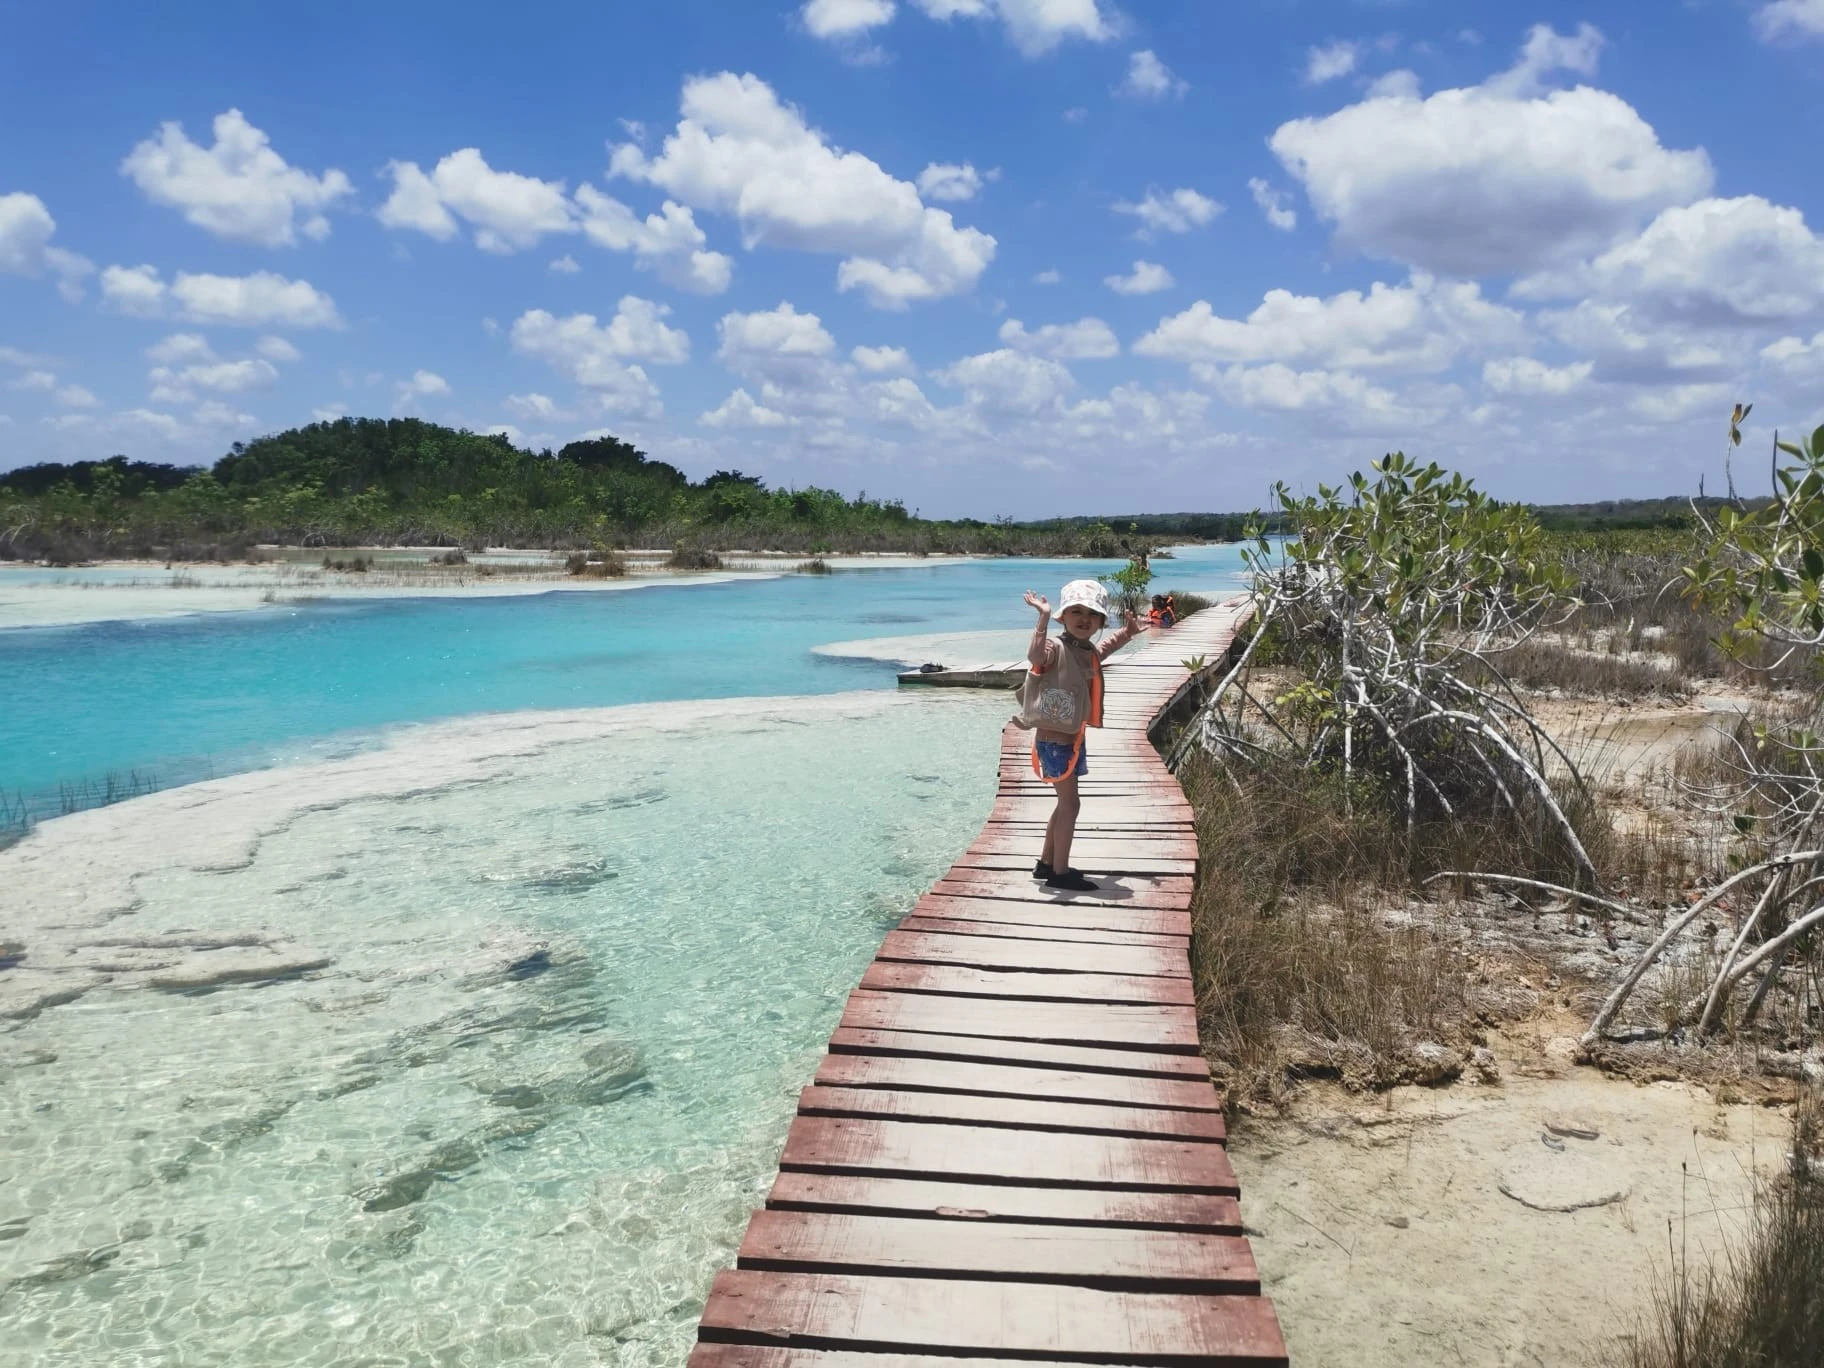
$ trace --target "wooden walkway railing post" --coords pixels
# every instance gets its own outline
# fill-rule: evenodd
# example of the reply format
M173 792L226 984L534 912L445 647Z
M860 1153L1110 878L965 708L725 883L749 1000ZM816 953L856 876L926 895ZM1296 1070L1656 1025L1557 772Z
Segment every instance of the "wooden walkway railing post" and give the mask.
M850 999L812 1084L803 1092L766 1205L749 1224L734 1269L718 1274L701 1320L691 1368L959 1368L992 1360L1137 1365L1284 1365L1287 1353L1243 1231L1220 1109L1199 1049L1189 965L1190 901L1199 856L1190 806L1148 739L1148 727L1186 681L1185 657L1221 658L1244 610L1238 602L1208 609L1123 657L1106 672L1105 729L1092 735L1073 863L1103 886L1096 894L1058 894L1030 878L1054 799L1029 769L1030 735L1010 726L1003 739L998 800L979 838L888 937Z

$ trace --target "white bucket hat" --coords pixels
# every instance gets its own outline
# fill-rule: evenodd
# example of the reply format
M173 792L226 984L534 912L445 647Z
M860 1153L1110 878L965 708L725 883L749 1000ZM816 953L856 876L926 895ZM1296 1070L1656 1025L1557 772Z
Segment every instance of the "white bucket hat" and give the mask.
M1109 605L1107 592L1104 586L1094 579L1079 579L1068 583L1062 588L1058 611L1059 615L1072 606L1082 606L1099 614L1105 623L1109 620Z

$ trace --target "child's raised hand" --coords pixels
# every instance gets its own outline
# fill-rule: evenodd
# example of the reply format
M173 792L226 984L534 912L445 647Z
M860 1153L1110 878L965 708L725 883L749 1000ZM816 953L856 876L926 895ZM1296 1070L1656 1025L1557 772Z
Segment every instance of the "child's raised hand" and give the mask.
M1124 610L1124 625L1130 633L1137 632L1140 628L1140 623L1135 612L1130 608Z
M1051 606L1046 598L1031 591L1027 591L1024 596L1024 603L1033 608L1042 616L1049 616L1051 612Z

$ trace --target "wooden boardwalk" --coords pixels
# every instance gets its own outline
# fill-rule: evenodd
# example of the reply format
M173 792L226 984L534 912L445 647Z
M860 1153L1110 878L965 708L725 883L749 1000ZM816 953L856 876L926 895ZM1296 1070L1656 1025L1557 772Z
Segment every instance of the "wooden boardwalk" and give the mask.
M1054 799L1029 768L1030 735L1010 726L1003 737L998 800L978 839L890 934L853 994L788 1134L774 1187L744 1235L735 1268L718 1274L701 1320L691 1368L979 1368L988 1361L1204 1366L1285 1364L1286 1351L1241 1226L1236 1178L1225 1153L1223 1119L1198 1047L1188 953L1197 848L1190 807L1146 737L1148 726L1186 681L1182 658L1221 656L1240 610L1223 604L1151 639L1106 671L1105 729L1092 734L1073 864L1103 885L1097 894L1059 894L1030 878Z

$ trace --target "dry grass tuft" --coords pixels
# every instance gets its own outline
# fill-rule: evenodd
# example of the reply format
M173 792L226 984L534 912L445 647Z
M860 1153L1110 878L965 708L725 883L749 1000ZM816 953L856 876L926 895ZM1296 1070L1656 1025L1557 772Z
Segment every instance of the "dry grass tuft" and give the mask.
M1200 845L1213 865L1193 902L1192 957L1203 1046L1228 1081L1231 1102L1278 1101L1291 1078L1331 1075L1354 1087L1380 1087L1407 1081L1441 1081L1460 1068L1462 1046L1477 1039L1476 1009L1469 990L1473 966L1460 944L1424 925L1388 912L1403 905L1415 870L1449 867L1473 835L1425 828L1410 838L1396 823L1342 810L1329 787L1299 771L1253 774L1233 781L1206 765L1191 763L1179 775L1196 811ZM1446 1045L1455 1061L1441 1067L1435 1052L1414 1052L1424 1042Z
M1824 1176L1814 1172L1818 1152L1820 1097L1814 1089L1800 1097L1790 1172L1765 1187L1756 1202L1744 1245L1729 1252L1722 1267L1695 1274L1681 1249L1673 1248L1670 1272L1655 1290L1653 1316L1625 1351L1611 1360L1622 1368L1816 1368L1824 1354Z

